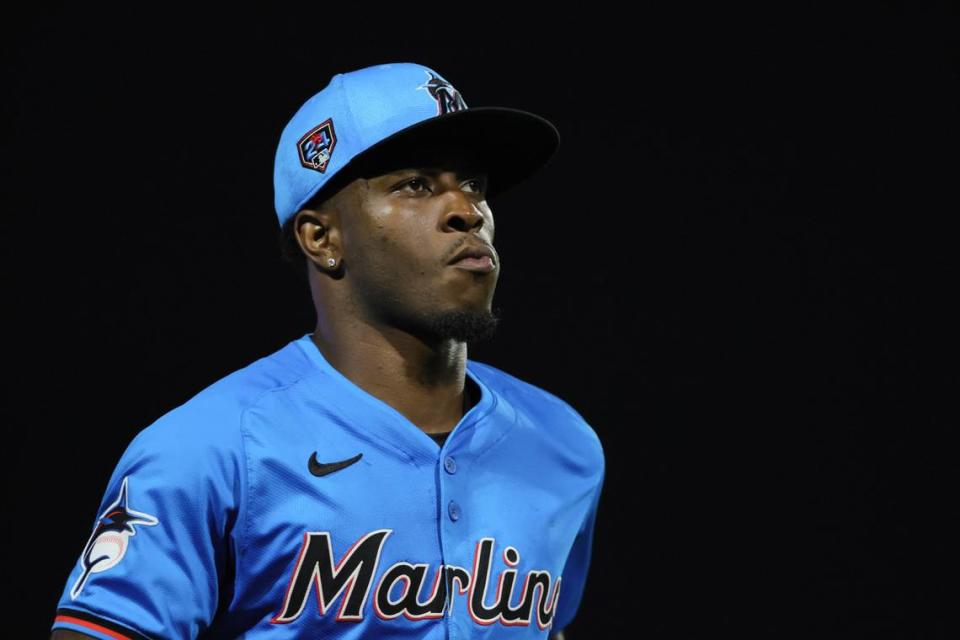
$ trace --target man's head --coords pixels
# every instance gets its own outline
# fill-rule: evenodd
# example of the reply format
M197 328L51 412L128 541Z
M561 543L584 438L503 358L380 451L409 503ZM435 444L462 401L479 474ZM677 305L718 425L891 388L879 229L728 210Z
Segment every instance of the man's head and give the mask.
M389 325L430 340L443 339L471 342L490 336L498 321L491 305L500 269L499 257L494 248L494 218L486 196L489 171L465 149L413 146L378 153L352 172L342 188L313 199L285 225L287 254L304 266L318 312L350 313L374 323ZM453 262L464 253L489 254L489 258Z
M514 187L547 163L559 146L559 134L550 122L532 113L503 107L468 108L463 96L433 69L414 63L389 63L335 75L326 87L301 106L284 128L276 154L274 175L275 203L280 224L283 255L289 262L304 264L318 313L367 318L425 336L471 341L489 334L496 322L491 306L500 263L493 249L493 218L488 199ZM458 252L473 249L490 252L493 260L486 271L465 268L469 263L449 265Z

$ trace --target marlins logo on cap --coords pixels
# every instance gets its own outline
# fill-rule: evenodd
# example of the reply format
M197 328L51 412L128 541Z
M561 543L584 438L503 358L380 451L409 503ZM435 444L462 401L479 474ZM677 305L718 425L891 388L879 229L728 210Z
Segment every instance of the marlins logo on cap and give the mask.
M433 72L428 70L423 70L429 75L429 80L418 88L427 90L432 97L436 100L438 107L438 115L467 109L467 106L462 96L451 84Z

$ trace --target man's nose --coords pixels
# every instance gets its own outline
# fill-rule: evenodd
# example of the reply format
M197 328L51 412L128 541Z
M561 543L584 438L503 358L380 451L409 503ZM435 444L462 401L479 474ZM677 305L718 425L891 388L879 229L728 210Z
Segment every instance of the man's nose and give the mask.
M476 197L455 187L448 190L444 196L450 200L445 215L445 225L459 231L469 231L480 228L484 223L484 217L478 207Z

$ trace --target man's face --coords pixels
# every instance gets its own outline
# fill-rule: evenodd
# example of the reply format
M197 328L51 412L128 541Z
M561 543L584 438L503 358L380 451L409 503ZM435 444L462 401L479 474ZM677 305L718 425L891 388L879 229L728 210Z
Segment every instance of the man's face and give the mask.
M491 307L500 268L499 257L493 248L494 220L485 196L487 176L475 163L446 154L432 154L412 161L399 160L383 165L373 173L348 184L350 205L340 219L346 277L354 302L374 320L433 338L452 338L463 341L479 340L489 336L497 323ZM471 247L484 247L492 253L492 271L474 270L450 263L461 251Z

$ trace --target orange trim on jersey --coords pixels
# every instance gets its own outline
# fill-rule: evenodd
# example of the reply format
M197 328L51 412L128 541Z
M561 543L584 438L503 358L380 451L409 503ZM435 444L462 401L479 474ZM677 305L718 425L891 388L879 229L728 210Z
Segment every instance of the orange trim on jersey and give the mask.
M82 626L106 635L116 640L131 640L129 636L123 635L117 632L97 624L70 616L62 615L57 615L54 622L65 622Z

